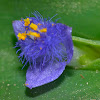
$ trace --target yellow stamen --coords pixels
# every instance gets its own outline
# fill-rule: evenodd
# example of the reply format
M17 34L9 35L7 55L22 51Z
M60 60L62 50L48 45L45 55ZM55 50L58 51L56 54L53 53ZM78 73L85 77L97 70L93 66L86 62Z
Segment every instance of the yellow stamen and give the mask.
M38 38L40 37L40 34L39 33L30 31L27 35L31 35Z
M18 34L17 37L18 35L18 40L22 40L20 39L25 40L26 36L26 32L24 33L20 34L22 33L18 33Z
M51 25L54 26L54 24Z
M31 23L30 22L29 18L25 19L24 18L24 23L25 21L24 25L27 26Z
M28 85L30 84L25 84L25 86Z
M37 25L43 25L39 23L38 23Z
M30 26L31 29L36 30L37 30L38 26L35 24L31 23Z
M42 50L41 46L40 49L41 50Z
M41 32L47 32L47 28L44 28L39 31Z

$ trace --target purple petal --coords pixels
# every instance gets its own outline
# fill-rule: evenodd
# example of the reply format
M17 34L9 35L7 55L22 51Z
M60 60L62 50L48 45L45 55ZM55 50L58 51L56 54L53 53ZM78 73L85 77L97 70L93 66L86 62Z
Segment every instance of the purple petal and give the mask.
M14 23L12 24L13 26L14 31L17 38L18 33L22 33L25 32L25 27L24 29L23 24L24 26L23 21L17 20L12 22Z
M29 67L26 74L26 86L30 88L31 89L35 87L37 87L45 84L55 80L56 79L61 75L65 68L66 64L67 63L64 62L60 63L55 63L51 65L45 66L44 66L43 70L40 71L39 67L40 68L38 65L35 70L35 68L33 68Z
M67 64L70 62L73 56L73 49L75 48L73 48L72 35L71 37L72 28L63 24L59 23L58 23L55 25L59 28L57 29L60 29L62 35L66 36L65 37L63 40L63 43L66 49L67 55Z
M35 87L37 87L45 84L55 80L56 79L61 75L65 68L66 64L67 64L71 61L73 54L73 44L71 35L72 29L72 28L67 26L63 24L58 23L57 26L62 35L66 35L64 36L67 38L63 39L63 43L66 49L67 55L67 62L65 63L66 62L58 63L58 62L52 65L48 65L43 68L43 71L39 71L41 70L37 69L41 67L36 66L36 69L31 69L31 67L28 68L26 75L26 86L30 88L31 89Z
M63 43L64 43L66 49L67 55L67 64L70 62L73 56L73 50L74 48L73 47L72 36L71 37L72 28L65 25L66 29L65 33L67 34L67 38L65 39Z
M60 23L58 23L54 26L55 32L57 29L58 35L59 38L61 35L62 40L62 44L63 43L65 48L66 48L67 57L67 61L65 62L58 62L51 64L43 66L43 68L37 64L36 63L36 68L34 68L34 66L28 68L26 75L26 86L30 88L31 89L35 87L37 87L48 83L55 80L56 79L61 75L65 68L66 64L67 64L71 61L73 54L73 44L71 35L72 29L72 28ZM25 31L24 25L23 21L14 21L13 24L14 31L17 38L17 34L20 32L20 33L24 33ZM40 69L41 67L41 71Z

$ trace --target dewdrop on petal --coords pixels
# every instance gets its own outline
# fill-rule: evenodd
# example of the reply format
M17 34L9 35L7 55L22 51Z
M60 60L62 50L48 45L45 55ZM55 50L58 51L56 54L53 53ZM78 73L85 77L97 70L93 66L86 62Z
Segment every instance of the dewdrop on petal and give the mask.
M73 54L73 44L71 35L72 29L72 28L61 23L57 23L52 21L52 18L47 20L44 18L42 16L39 12L35 11L33 15L36 17L28 17L24 19L20 20L17 20L13 22L13 26L15 34L18 40L18 42L16 42L16 46L14 47L19 47L21 48L16 51L21 51L21 52L18 57L23 62L21 63L25 65L21 68L23 69L28 62L29 64L28 63L29 66L26 75L26 81L25 86L29 87L31 89L48 83L55 80L56 79L61 75L65 68L67 64L71 61Z

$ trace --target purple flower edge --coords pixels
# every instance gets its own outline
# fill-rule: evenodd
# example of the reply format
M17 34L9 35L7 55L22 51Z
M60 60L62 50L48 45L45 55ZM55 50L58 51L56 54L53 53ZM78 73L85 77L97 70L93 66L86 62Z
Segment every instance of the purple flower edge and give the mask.
M26 74L26 83L25 83L27 87L31 88L30 89L46 84L53 81L59 77L62 73L64 70L66 66L66 64L67 64L71 61L73 54L73 44L71 35L72 29L72 28L63 24L59 23L55 24L58 26L59 26L62 31L63 32L67 34L67 37L63 42L66 49L67 57L67 61L60 62L56 62L52 64L48 64L43 67L41 71L38 64L37 64L36 68L29 66L29 67ZM17 37L18 33L20 32L24 32L25 30L23 27L23 23L21 21L17 20L13 22L13 26L16 37ZM64 27L66 28L63 28Z

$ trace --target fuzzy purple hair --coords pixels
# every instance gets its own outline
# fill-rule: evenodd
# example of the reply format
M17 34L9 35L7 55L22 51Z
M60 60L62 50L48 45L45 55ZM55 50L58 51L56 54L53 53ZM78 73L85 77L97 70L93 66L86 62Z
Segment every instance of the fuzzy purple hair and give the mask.
M20 20L17 20L13 22L13 26L16 37L18 38L18 34L26 32L26 34L31 31L31 32L35 32L39 34L40 36L40 38L34 37L28 35L26 37L23 41L23 39L18 39L18 42L16 42L16 46L14 47L19 47L21 48L17 50L17 52L20 51L22 52L19 54L20 61L21 60L24 65L23 68L24 68L27 63L29 63L29 67L26 74L26 86L30 88L30 89L43 85L52 81L56 79L61 75L65 68L66 64L67 64L71 61L73 54L73 44L71 36L72 28L63 24L54 22L53 23L52 18L47 20L47 19L42 17L42 15L38 12L37 11L33 13L35 17L26 17L29 18L30 22L27 26L25 26L25 22L23 18L20 22ZM38 26L38 29L36 30L30 28L30 24L33 23L34 23L34 25ZM43 32L39 31L42 29L46 29L48 31Z

